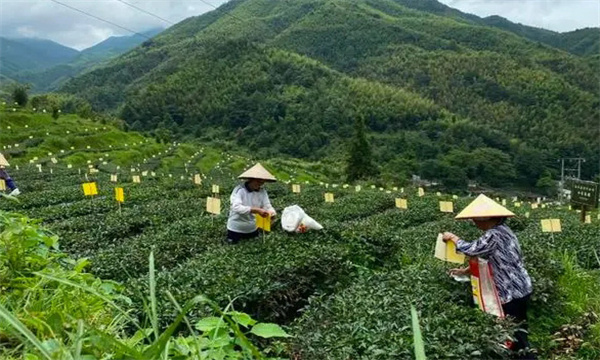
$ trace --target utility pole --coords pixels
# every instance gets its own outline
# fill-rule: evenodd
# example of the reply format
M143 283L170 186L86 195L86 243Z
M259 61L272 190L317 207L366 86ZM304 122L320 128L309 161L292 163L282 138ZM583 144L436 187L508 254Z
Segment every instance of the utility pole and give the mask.
M580 157L575 158L563 158L560 160L561 164L561 178L559 190L559 199L562 203L563 196L563 192L565 183L565 179L574 179L581 180L581 163L586 161L585 159ZM569 168L565 168L565 159L568 163ZM568 173L565 177L565 170ZM575 166L574 162L578 162Z

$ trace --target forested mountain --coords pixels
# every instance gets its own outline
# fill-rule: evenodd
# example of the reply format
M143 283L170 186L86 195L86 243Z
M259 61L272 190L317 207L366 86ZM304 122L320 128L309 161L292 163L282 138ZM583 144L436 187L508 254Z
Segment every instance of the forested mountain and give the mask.
M143 37L139 35L121 36L113 36L89 48L79 51L45 40L19 39L19 43L27 44L31 43L41 45L45 44L49 50L44 53L23 48L21 52L12 51L5 54L1 60L0 74L5 75L16 81L31 84L33 92L41 92L54 90L71 78L102 63L126 52L146 41L148 37L152 37L164 30L156 28L142 33ZM57 45L56 49L48 44ZM61 50L69 56L64 56Z
M554 47L559 48L574 54L586 56L600 54L600 28L587 28L563 33L559 33L552 31L513 23L506 19L498 16L491 16L484 19L486 24L506 30L527 38L531 40L540 42Z
M78 55L78 51L49 40L21 38L10 38L0 37L0 74L7 77L12 78L17 72L25 70L41 70L46 69L58 64L70 61Z
M531 40L562 49L577 55L591 55L600 54L600 28L591 28L581 29L569 32L561 33L545 29L514 23L502 17L496 15L483 18L457 10L435 0L397 0L395 1L407 7L422 11L453 18L453 19L479 25L487 25L511 32Z
M533 186L550 170L555 171L559 156L582 156L588 159L584 174L587 178L598 173L599 138L597 120L600 115L598 57L582 57L486 24L485 20L453 10L434 1L398 0L300 0L294 1L236 0L202 16L187 19L134 50L67 83L62 90L88 99L96 109L118 112L136 131L163 127L183 136L194 135L208 139L233 138L264 156L281 153L305 158L341 157L356 117L364 117L372 133L375 157L385 177L405 178L413 173L440 179L452 186L464 186L469 178L497 187L512 183Z

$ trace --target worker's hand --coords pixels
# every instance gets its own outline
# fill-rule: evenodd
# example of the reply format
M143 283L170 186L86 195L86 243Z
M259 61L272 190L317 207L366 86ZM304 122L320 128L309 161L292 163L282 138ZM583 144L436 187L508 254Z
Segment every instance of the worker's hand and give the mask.
M252 213L257 214L262 217L267 217L269 216L269 212L266 210L259 208L252 208L251 211Z
M468 268L457 268L449 270L449 274L451 275L458 276L470 275L470 269Z
M274 211L269 211L269 215L270 215L272 220L273 220L277 217L277 213Z
M444 232L443 234L443 238L442 238L444 242L451 241L455 243L459 240L459 237L456 235L450 232Z
M262 209L258 209L260 210L259 213L260 216L265 218L269 216L270 215L269 211Z

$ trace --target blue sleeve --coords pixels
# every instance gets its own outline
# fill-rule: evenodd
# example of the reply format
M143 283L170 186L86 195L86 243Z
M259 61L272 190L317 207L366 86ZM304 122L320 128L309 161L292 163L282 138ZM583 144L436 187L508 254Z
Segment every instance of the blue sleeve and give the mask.
M461 239L458 240L456 244L457 251L458 251L468 256L476 257L474 256L484 256L488 255L494 251L498 245L498 241L494 235L494 232L489 230L478 239L472 242L468 242Z

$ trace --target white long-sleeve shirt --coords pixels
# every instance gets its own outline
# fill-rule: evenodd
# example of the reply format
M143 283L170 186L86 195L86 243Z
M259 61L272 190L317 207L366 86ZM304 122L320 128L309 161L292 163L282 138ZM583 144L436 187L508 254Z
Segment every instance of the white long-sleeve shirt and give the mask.
M245 185L246 184L237 185L232 192L230 200L230 211L226 229L240 233L249 233L254 232L257 228L255 218L251 212L251 208L256 207L271 212L272 216L277 213L271 204L266 190L262 188L258 191L249 191Z

